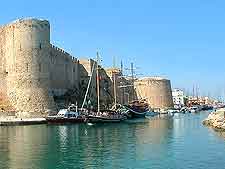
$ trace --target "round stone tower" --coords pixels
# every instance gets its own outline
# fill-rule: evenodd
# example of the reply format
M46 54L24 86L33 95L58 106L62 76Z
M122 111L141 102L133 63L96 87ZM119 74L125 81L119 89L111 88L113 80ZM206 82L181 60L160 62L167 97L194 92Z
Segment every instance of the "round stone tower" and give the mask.
M164 109L165 108L169 108L173 107L173 103L171 85L170 80L159 77L145 77L147 78L142 78L135 82L135 88L136 94L138 98L146 98L152 108L160 108Z
M53 98L49 95L48 91L50 82L49 75L49 66L50 62L49 58L50 40L50 26L49 22L45 20L31 19L25 19L21 20L18 20L4 27L5 33L5 47L6 72L7 94L11 103L17 111L29 112L29 115L40 115L40 113L44 113L49 110L55 111L55 106Z

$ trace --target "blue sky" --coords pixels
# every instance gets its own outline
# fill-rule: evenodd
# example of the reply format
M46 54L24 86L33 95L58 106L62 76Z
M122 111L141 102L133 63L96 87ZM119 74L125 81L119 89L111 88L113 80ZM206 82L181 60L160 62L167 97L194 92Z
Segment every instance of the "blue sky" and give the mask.
M146 75L158 75L168 77L171 81L173 87L185 88L187 90L192 91L193 84L198 85L202 94L209 94L215 96L224 95L225 91L225 20L225 1L221 0L190 0L186 1L174 0L106 0L75 0L53 1L41 0L35 1L27 0L13 1L1 1L0 20L0 24L4 24L19 18L26 17L31 17L44 18L49 20L51 24L51 39L52 43L61 47L75 56L80 57L94 57L97 50L100 52L103 60L103 65L108 66L112 65L113 56L116 57L118 67L121 59L122 59L126 68L132 60L140 68L137 72Z

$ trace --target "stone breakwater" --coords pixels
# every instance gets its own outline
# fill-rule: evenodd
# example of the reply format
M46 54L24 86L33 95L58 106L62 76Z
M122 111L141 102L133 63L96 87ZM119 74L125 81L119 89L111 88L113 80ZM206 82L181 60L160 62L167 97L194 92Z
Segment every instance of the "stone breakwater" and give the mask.
M218 131L221 131L225 132L225 109L223 108L221 109L219 109L214 112L210 113L208 117L203 121L203 125L209 126L213 128Z

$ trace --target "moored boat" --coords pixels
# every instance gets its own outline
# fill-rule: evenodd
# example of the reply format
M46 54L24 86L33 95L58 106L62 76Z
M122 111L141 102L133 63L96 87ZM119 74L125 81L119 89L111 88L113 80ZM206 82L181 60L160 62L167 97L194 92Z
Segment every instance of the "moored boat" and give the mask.
M167 110L168 114L171 114L180 113L182 112L178 109L172 108Z
M144 100L136 100L132 102L128 105L124 105L122 106L125 111L126 111L126 114L128 118L142 118L146 116L147 112L149 112L149 106L147 102L143 99Z
M127 119L124 115L114 111L110 111L109 110L105 111L96 113L93 113L87 116L87 122L90 123L118 123L123 121Z
M97 112L93 112L88 114L87 117L87 123L117 123L125 120L126 118L127 117L117 111L111 110L100 110L100 85L99 78L100 80L99 71L99 56L97 51L97 55L96 76L97 96ZM115 106L116 104L116 96L115 98ZM93 72L92 70L92 74L93 76ZM88 87L89 89L89 86Z
M82 115L78 112L73 110L74 106L72 105L71 107L70 105L68 109L61 109L57 114L57 115L52 116L48 116L46 117L46 121L49 123L81 123L86 121L86 116L84 115Z
M213 106L209 105L203 105L202 107L202 111L204 111L213 110Z
M138 109L132 108L128 106L124 105L124 109L126 110L126 116L129 118L142 118L146 116L144 115L146 115L148 111L141 111Z
M200 107L196 106L193 106L189 108L189 111L192 113L197 113L201 110Z

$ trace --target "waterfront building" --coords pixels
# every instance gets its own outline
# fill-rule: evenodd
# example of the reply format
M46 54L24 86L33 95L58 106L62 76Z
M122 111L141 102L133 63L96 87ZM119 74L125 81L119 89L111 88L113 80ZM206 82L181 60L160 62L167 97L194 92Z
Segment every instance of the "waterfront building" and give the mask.
M185 105L184 100L185 97L184 92L183 90L179 89L175 88L177 89L173 89L172 93L174 106L175 108L179 108Z

